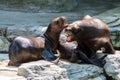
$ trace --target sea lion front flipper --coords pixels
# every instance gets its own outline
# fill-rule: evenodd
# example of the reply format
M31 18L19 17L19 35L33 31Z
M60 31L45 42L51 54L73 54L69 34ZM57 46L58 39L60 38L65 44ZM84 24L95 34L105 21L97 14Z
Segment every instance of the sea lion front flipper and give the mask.
M44 49L42 53L42 56L45 60L50 61L54 63L58 63L59 62L59 58L54 55L51 50L45 49Z
M102 57L98 59L97 57L93 56L91 59L94 63L95 64L98 66L103 67L106 63L106 61L104 60L107 55L106 55L102 56Z

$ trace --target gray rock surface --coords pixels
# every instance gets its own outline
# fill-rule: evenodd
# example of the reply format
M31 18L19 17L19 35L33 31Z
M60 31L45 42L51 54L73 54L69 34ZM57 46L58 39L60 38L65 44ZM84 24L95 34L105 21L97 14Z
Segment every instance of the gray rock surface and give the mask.
M77 5L78 4L76 0L68 0L70 1L64 0L60 0L62 1L56 0L9 0L11 1L7 0L2 1L4 0L0 0L0 4L2 4L1 7L2 7L5 6L4 9L7 10L11 9L12 10L18 10L19 8L20 11L29 12L38 12L42 11L49 12L56 12L65 11L69 11L75 8ZM0 8L1 10L2 8Z
M120 11L120 7L119 7L112 9L104 12L100 14L95 16L96 17L101 19L107 23L108 23L115 20L116 18L120 18L120 13L119 15ZM114 23L115 24L116 23L117 24L118 23L119 25L119 21Z
M45 61L37 61L35 62L28 63L21 65L18 69L18 75L26 77L27 79L31 79L36 80L36 79L41 80L61 80L69 78L67 77L67 73L65 69L60 68L60 67L53 64L49 62Z
M94 0L91 1L87 0L60 0L62 1L56 0L0 0L0 9L5 10L21 11L26 12L35 12L33 13L40 12L57 12L55 13L60 12L65 12L63 11L67 12L66 11L72 12L74 11L82 13L80 14L85 14L89 12L90 15L92 13L97 14L104 11L108 9L115 8L113 7L119 6L119 2L120 4L119 0L105 0L107 1L101 0L98 1Z
M0 51L8 51L9 46L10 44L6 38L2 36L0 36Z
M116 54L110 55L109 54L106 58L106 62L107 62L104 67L105 70L107 74L108 75L115 79L116 80L120 80L120 51L116 51Z
M17 67L7 66L8 60L2 60L4 61L0 61L0 78L2 78L6 80L27 80L31 79L34 80L107 80L102 68L97 67L97 66L85 64L79 64L71 63L67 61L63 60L59 60L61 61L56 65L47 61L43 60L35 61L27 63L22 64L20 67ZM105 64L104 69L107 75L112 77L115 80L120 80L120 51L116 51L116 53L114 54L108 55L105 60L106 60L107 63ZM103 55L105 54L103 54L99 52L99 56Z
M105 76L102 75L103 71L102 68L96 67L98 66L90 65L85 65L73 64L69 62L65 61L59 61L61 62L57 65L55 65L49 62L45 61L39 61L35 62L28 63L21 65L18 69L18 75L26 77L27 79L31 79L35 80L33 79L37 80L35 79L42 80L92 80L94 77L94 79L99 78L101 80L105 80Z

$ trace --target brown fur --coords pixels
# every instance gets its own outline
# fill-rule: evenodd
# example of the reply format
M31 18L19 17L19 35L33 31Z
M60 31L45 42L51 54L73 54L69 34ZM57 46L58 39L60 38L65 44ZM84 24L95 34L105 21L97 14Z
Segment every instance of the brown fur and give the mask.
M97 66L103 67L105 63L104 60L104 59L106 56L106 55L100 58L95 57L91 59L87 57L84 53L77 49L78 44L77 43L76 41L68 42L66 40L67 37L66 37L65 33L62 33L60 37L60 46L58 48L59 51L62 59L65 59L70 61L71 62L78 63L82 63L93 64Z
M110 37L110 33L109 28L104 22L99 19L95 18L92 17L87 15L88 16L83 17L83 19L78 21L76 21L72 23L67 27L66 32L68 36L67 37L67 41L74 41L74 40L78 42L78 46L81 51L82 49L82 53L83 51L89 58L95 55L96 51L101 48L103 47L105 48L105 52L108 53L114 54L115 52L115 51L111 43Z
M70 61L71 62L77 62L76 54L75 54L74 50L75 50L77 46L77 42L75 41L71 42L67 42L66 39L67 38L64 32L65 31L63 31L60 36L59 42L60 40L60 47L59 45L58 49L61 54L60 54L62 59L66 59Z
M59 37L60 33L64 28L66 24L65 21L66 20L65 17L58 17L54 19L53 19L49 25L48 28L44 34L46 38L50 40L50 44L48 43L46 43L45 38L40 36L41 37L32 37L20 36L14 39L14 40L11 44L9 48L9 57L10 61L9 61L8 65L16 66L26 62L33 61L37 60L42 59L42 51L43 51L45 47L49 49L54 52L55 51L56 53L56 49L59 43Z

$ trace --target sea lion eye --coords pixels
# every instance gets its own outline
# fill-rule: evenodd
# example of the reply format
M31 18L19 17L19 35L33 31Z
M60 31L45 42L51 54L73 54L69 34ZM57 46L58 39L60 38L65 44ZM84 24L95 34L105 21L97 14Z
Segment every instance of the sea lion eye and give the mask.
M66 32L70 30L69 29L65 29Z
M59 21L56 21L56 24L59 24Z
M74 34L78 33L78 30L74 28L73 29L72 27L71 32Z
M65 29L65 31L64 31L67 35L71 35L72 34L70 30L71 29Z
M79 31L74 28L71 29L65 29L66 34L67 33L75 34Z

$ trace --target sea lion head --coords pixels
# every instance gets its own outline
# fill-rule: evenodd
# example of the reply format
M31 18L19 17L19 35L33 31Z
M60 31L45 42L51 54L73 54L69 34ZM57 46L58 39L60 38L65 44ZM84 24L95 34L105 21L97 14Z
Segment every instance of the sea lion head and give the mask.
M51 21L51 22L48 27L49 28L51 32L60 32L66 27L67 27L68 24L66 22L66 17L62 16L59 17L55 18Z
M79 36L79 32L83 31L82 30L82 28L80 28L78 24L74 23L70 23L72 24L69 24L67 28L65 28L65 31L64 31L67 36L67 37L66 41L71 42L71 41L75 41L78 34Z

